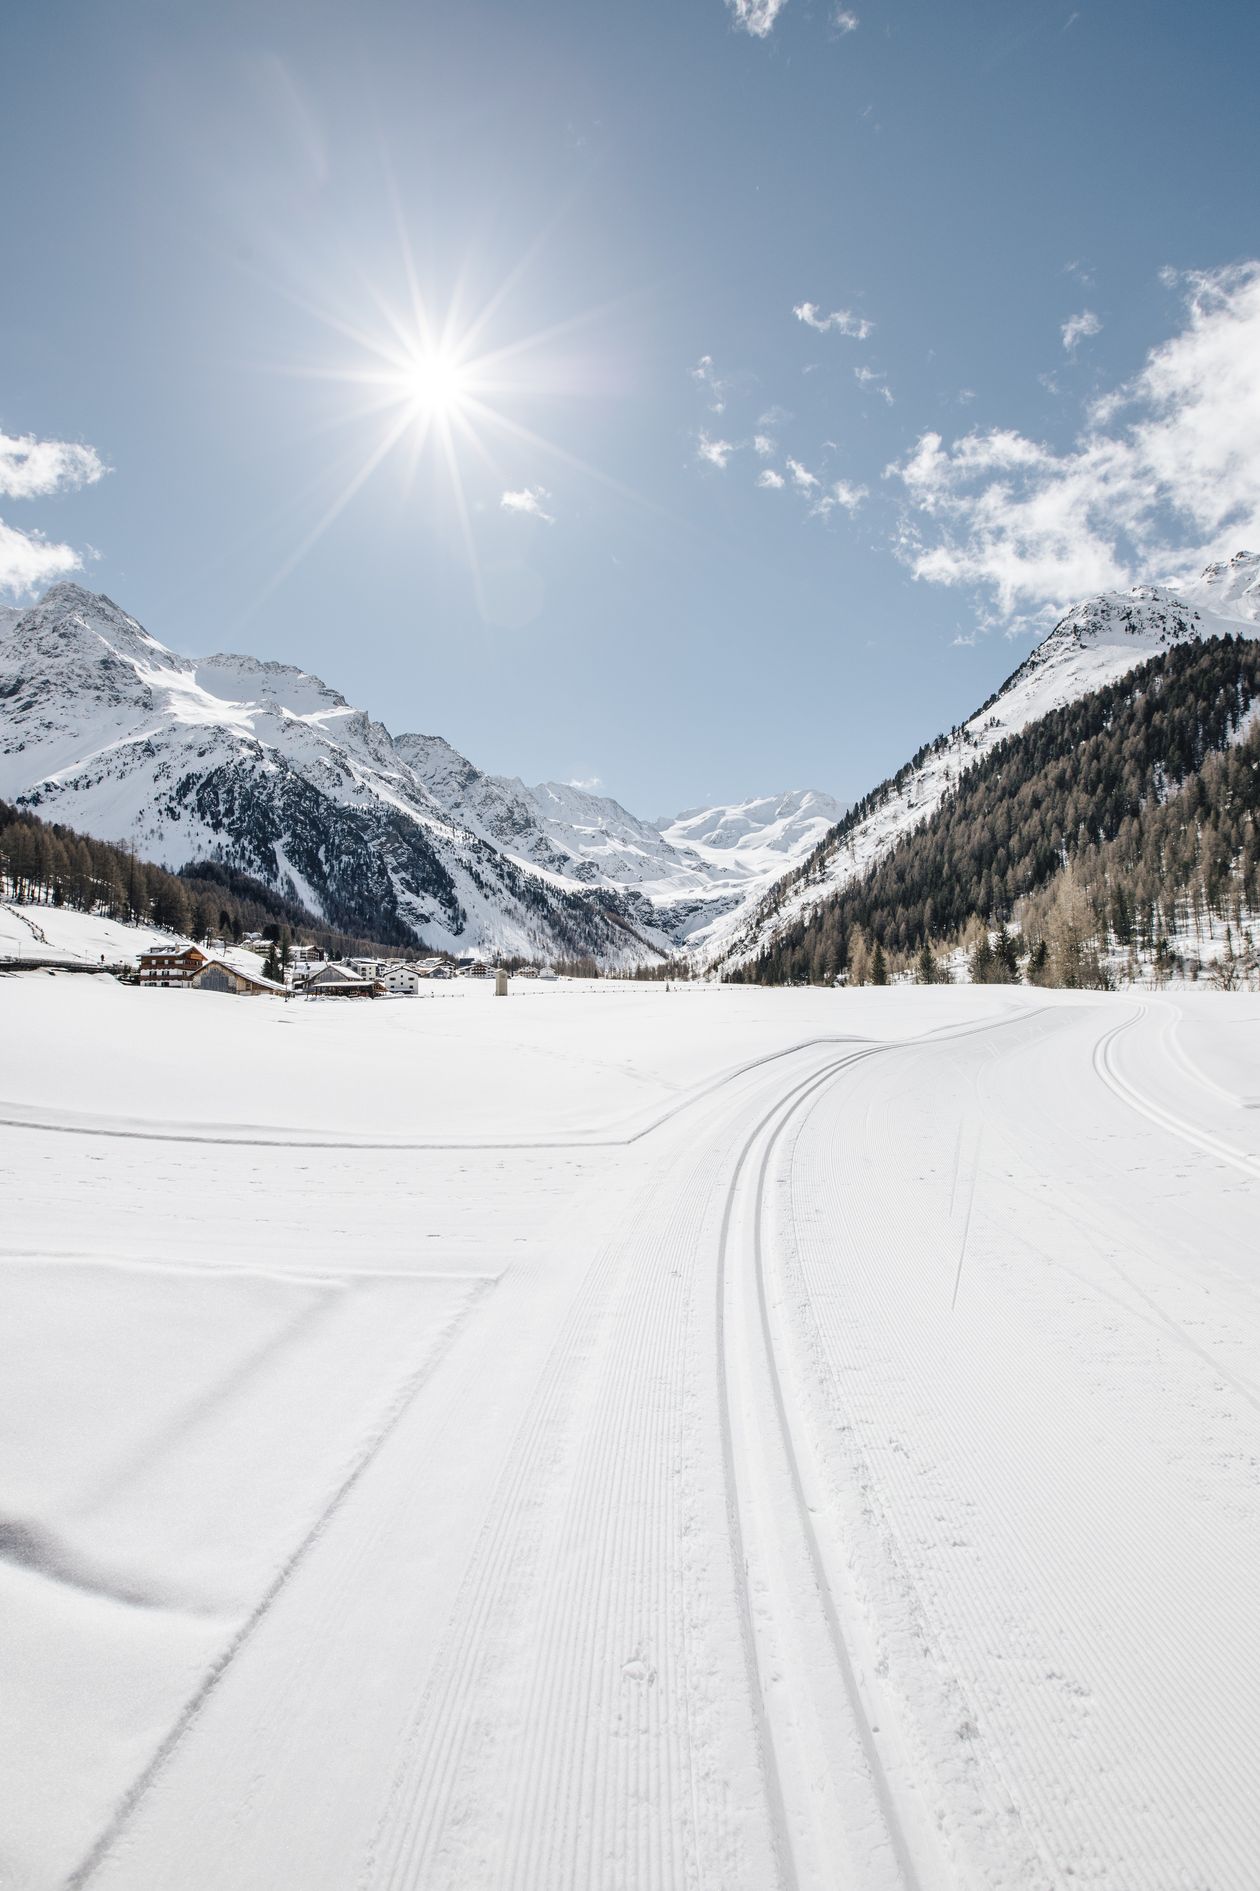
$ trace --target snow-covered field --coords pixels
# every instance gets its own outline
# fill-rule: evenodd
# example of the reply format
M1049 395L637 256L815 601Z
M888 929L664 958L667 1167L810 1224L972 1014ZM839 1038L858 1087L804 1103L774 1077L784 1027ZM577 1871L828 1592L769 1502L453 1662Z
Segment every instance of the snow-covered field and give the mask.
M1260 1849L1260 1637L1254 1605L1260 1478L1260 998L1237 993L1086 995L988 987L821 991L517 984L505 1003L478 982L377 1006L283 1005L39 973L0 977L0 1282L7 1347L0 1389L0 1884L7 1891L429 1891L430 1887L956 1890L1092 1885L1136 1891L1252 1891Z
M104 962L112 966L136 963L142 951L188 943L175 935L150 926L123 924L104 916L41 904L18 904L0 900L0 958L56 959L93 964Z

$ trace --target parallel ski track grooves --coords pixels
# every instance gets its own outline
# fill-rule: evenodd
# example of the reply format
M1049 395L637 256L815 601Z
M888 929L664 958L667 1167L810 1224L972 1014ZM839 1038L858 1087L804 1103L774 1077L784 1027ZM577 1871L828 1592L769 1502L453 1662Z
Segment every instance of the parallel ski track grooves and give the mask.
M757 1174L754 1213L754 1260L760 1320L784 1451L791 1469L793 1494L816 1585L854 1721L887 1830L907 1891L918 1891L919 1881L911 1860L882 1760L874 1741L826 1574L804 1491L787 1413L767 1308L761 1223L767 1170L780 1138L798 1109L848 1067L897 1046L886 1043L853 1053L800 1083L766 1112L743 1144L731 1181L722 1222L717 1280L718 1364L723 1454L732 1557L749 1693L754 1707L777 1858L785 1891L799 1891L801 1883L791 1842L781 1770L766 1706L749 1581L745 1526L740 1501L726 1335L727 1260L737 1187L757 1139L777 1114L780 1118L762 1153Z
M206 1703L285 1588L289 1580L340 1509L402 1419L423 1385L437 1368L454 1334L465 1322L476 1301L489 1288L478 1286L453 1316L444 1344L429 1347L420 1365L398 1386L373 1434L308 1530L272 1579L263 1595L215 1660L150 1759L123 1796L110 1819L83 1860L65 1881L64 1891L82 1891L103 1864L115 1842L204 1709Z
M718 1378L728 1521L746 1673L757 1726L775 1844L784 1891L800 1891L800 1880L791 1845L781 1771L766 1706L749 1581L745 1526L740 1500L730 1377L727 1361L726 1306L730 1237L740 1179L757 1140L776 1116L780 1117L761 1154L755 1190L753 1246L760 1325L784 1453L790 1468L793 1494L813 1576L850 1709L891 1846L906 1891L924 1891L905 1832L903 1819L871 1728L810 1509L786 1405L780 1366L769 1319L763 1237L764 1201L769 1165L780 1139L798 1111L845 1070L872 1057L900 1049L915 1050L932 1040L951 1042L1040 1016L1047 1006L958 1029L945 1029L908 1039L867 1045L803 1079L766 1111L743 1143L729 1184L720 1233L717 1284Z
M1027 1877L1019 1875L1013 1843L1003 1848L1001 1883L1058 1884L1065 1866L1064 1805L1074 1805L1085 1810L1073 1813L1093 1870L1083 1875L1139 1890L1156 1883L1172 1885L1180 1861L1176 1853L1155 1867L1143 1849L1146 1815L1142 1807L1108 1798L1104 1771L1096 1765L1085 1767L1073 1778L1069 1768L1078 1764L1072 1742L1063 1745L1052 1720L1029 1721L1019 1730L1017 1745L1012 1746L1007 1732L995 1734L991 1724L983 1736L997 1775L1004 1782L1019 1781L1018 1790L1007 1782L1003 1796L1016 1809L1022 1800L1023 1831L1030 1847L1036 1847L1041 1869L1024 1867ZM977 1587L967 1597L961 1587L955 1593L951 1624L937 1615L932 1626L948 1666L953 1666L953 1643L963 1620L961 1606L964 1600L983 1633L970 1639L980 1648L1001 1646L1001 1588ZM1131 1741L1133 1727L1141 1727L1151 1713L1150 1700L1129 1692L1129 1675L1119 1675L1111 1690L1121 1703L1109 1705L1122 1724L1113 1741L1117 1752ZM1219 1799L1215 1808L1202 1788L1204 1770L1200 1752L1188 1747L1184 1761L1186 1782L1183 1795L1172 1802L1221 1826ZM1052 1513L1035 1512L1024 1520L1023 1543L1035 1551L1038 1561L1052 1564L1060 1545L1056 1541ZM888 1486L900 1495L893 1502L893 1512L900 1512L903 1528L914 1538L913 1503L922 1500L912 1496L917 1480L908 1474L904 1459L889 1460L895 1468ZM882 1217L878 1195L873 1191L861 1198L853 1238L869 1247L880 1239ZM1204 1876L1202 1862L1194 1859L1188 1842L1189 1863L1180 1867L1194 1877L1193 1866L1199 1861L1200 1876L1193 1881L1251 1885L1254 1881L1254 1868L1249 1877L1247 1863L1236 1849L1230 1859L1230 1874ZM881 1121L882 1139L893 1155L892 1176L896 1178L905 1146L905 1129L891 1110L885 1110ZM1112 1596L1124 1596L1133 1573L1116 1566L1109 1586ZM1101 1557L1103 1531L1096 1531L1091 1541L1082 1533L1082 1553L1093 1561ZM1205 1633L1198 1617L1172 1629L1169 1639ZM928 1434L928 1456L938 1458L948 1455L935 1446L941 1435L939 1424ZM1016 1219L1014 1242L1036 1252L1036 1241L1030 1241ZM1024 1152L1023 1165L1034 1177L1040 1173L1036 1153ZM1009 1187L1005 1161L990 1164L990 1173L995 1169L1003 1188ZM1230 1730L1235 1749L1247 1736L1236 1719ZM1148 1857L1144 1873L1135 1876L1128 1861ZM1075 1618L1084 1622L1090 1610L1076 1607ZM1242 1593L1246 1594L1246 1575L1240 1569L1238 1581ZM1042 1609L1038 1620L1053 1620L1053 1611ZM1059 1336L1045 1334L1046 1352ZM1095 1841L1087 1820L1093 1820L1092 1830L1107 1836ZM1083 1509L1090 1502L1090 1492L1081 1493ZM1082 1869L1079 1863L1067 1864L1069 1872ZM993 1122L996 1112L986 1112L985 1122ZM976 1716L983 1728L986 1717L983 1710ZM1090 1633L1106 1632L1094 1624ZM944 1298L948 1297L948 1283L944 1284ZM1204 1641L1211 1648L1209 1630ZM913 1200L906 1206L914 1213Z
M83 1891L105 1861L119 1835L125 1830L136 1810L202 1712L207 1701L286 1586L292 1576L399 1423L417 1393L441 1360L445 1348L438 1348L398 1390L374 1436L333 1495L329 1503L283 1565L251 1613L225 1647L146 1766L129 1787L110 1820L85 1857L65 1883L64 1891ZM797 1104L847 1066L886 1051L920 1046L926 1041L972 1036L1038 1015L1020 1010L958 1029L949 1023L914 1038L867 1044L806 1077L778 1099L762 1117L743 1146L729 1185L721 1229L719 1257L719 1340L725 1336L721 1289L736 1189L751 1148L768 1122L787 1105L787 1111L773 1138L773 1145ZM529 1446L521 1449L504 1497L512 1512L530 1504L531 1452L545 1447L547 1434L555 1429L568 1364L574 1356L571 1347L557 1342L544 1376L541 1394L522 1429ZM474 1628L482 1630L499 1593L506 1564L511 1561L511 1531L495 1528L496 1545L478 1576L475 1605L468 1611L456 1678L448 1678L443 1697L449 1704L453 1690L456 1707L484 1656L484 1634L473 1634ZM388 1882L410 1886L419 1881L409 1872L401 1880L394 1875L398 1862L409 1864L442 1827L440 1813L449 1804L467 1733L445 1745L435 1793L429 1795L419 1831L403 1829L390 1848L394 1858ZM811 1049L856 1041L849 1035L824 1035L750 1061L685 1097L652 1122L613 1144L635 1143L669 1119L753 1071ZM735 1568L746 1654L754 1683L752 1697L762 1728L766 1717L756 1670L751 1614L742 1550ZM724 1461L728 1494L734 1489L729 1394L724 1353L719 1345L718 1362ZM520 1873L524 1861L518 1858L504 1884L533 1886L566 1882L556 1877L540 1879ZM592 1310L582 1291L565 1324L565 1333L590 1321ZM563 1633L567 1607L572 1599L566 1590L549 1608L549 1619L559 1624L561 1647L566 1646ZM554 1143L467 1144L475 1149L590 1146L561 1140ZM674 1869L661 1883L681 1882L685 1868L676 1851L676 1825ZM384 1862L380 1856L381 1833L360 1883L366 1884L373 1865ZM535 1687L554 1692L554 1673L535 1678ZM606 1272L616 1260L616 1250L608 1249L596 1271ZM608 1433L616 1420L614 1411L605 1411L600 1422L601 1432ZM456 1317L456 1325L463 1324L478 1295L474 1293ZM774 1777L780 1833L784 1831L781 1789ZM650 1228L644 1236L652 1250L659 1249L659 1228ZM596 1865L589 1834L577 1842L587 1850L587 1865ZM763 1736L768 1778L773 1761L767 1730ZM785 1447L793 1460L799 1499L799 1479L790 1438L785 1435ZM818 1587L834 1611L820 1566ZM369 1150L374 1144L349 1144L333 1146ZM813 1553L817 1556L817 1541L806 1518ZM165 1135L154 1140L207 1140ZM865 1740L870 1738L864 1718L859 1724ZM916 1891L917 1880L907 1878L908 1891ZM657 1773L653 1784L662 1788L666 1784ZM484 1277L476 1277L482 1292L488 1284ZM797 1882L794 1872L787 1882L794 1888ZM678 1737L671 1726L671 1742L676 1745ZM578 1563L572 1559L570 1583ZM606 1782L604 1818L608 1813ZM575 1867L579 1860L570 1857L567 1862ZM403 1148L407 1145L389 1144L386 1148ZM681 1198L673 1213L681 1213ZM533 1816L536 1821L540 1809L535 1805ZM581 1878L570 1878L567 1882L582 1883ZM455 1147L438 1144L417 1147Z
M1188 1123L1141 1092L1119 1073L1115 1060L1115 1043L1146 1016L1149 1008L1143 1004L1127 1019L1107 1032L1097 1043L1093 1057L1096 1072L1114 1094L1134 1110L1170 1133L1254 1178L1260 1179L1260 1160L1207 1131Z

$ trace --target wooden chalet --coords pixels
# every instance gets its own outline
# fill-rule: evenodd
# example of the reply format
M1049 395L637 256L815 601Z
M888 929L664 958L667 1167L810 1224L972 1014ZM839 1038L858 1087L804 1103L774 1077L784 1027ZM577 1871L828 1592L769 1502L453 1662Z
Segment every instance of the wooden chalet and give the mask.
M161 947L142 953L139 958L139 981L142 985L173 986L189 986L200 970L210 962L209 955L194 944L187 947Z
M211 958L194 974L189 982L194 989L249 996L262 995L284 997L288 995L285 985L222 960Z
M333 962L323 966L307 980L304 990L308 997L331 998L376 998L382 989L378 979L364 979L341 962Z

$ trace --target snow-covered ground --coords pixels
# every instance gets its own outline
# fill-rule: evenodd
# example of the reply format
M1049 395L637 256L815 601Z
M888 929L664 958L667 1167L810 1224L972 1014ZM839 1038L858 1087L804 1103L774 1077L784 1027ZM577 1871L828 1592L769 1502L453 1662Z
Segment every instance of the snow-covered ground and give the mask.
M285 1005L34 974L0 977L0 1290L8 1344L0 1392L0 1881L7 1891L359 1891L594 1886L980 1891L1087 1885L1142 1891L1251 1891L1259 1848L1260 1643L1253 1601L1260 1484L1260 998L1222 993L1083 995L1004 988L825 991L516 983L506 1003L478 982L379 1006Z
M61 958L73 962L118 965L137 962L142 952L187 942L173 934L151 926L123 924L104 916L41 904L19 904L0 900L0 958Z

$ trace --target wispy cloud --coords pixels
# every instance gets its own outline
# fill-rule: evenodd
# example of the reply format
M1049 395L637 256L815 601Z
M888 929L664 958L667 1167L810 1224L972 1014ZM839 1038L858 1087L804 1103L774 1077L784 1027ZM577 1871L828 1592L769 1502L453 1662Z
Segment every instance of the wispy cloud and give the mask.
M834 13L832 23L836 31L843 35L847 35L857 30L860 23L859 17L851 11L839 6Z
M53 440L40 440L30 435L15 437L0 433L0 494L11 498L26 499L48 496L61 490L78 488L96 483L108 470L93 447Z
M807 494L814 492L820 485L818 477L797 460L790 458L786 462L787 470L793 484L798 491Z
M894 398L885 376L881 373L867 366L859 366L854 368L854 376L858 383L876 393L889 405L894 404Z
M572 778L565 784L572 788L587 792L598 792L603 786L603 780L596 775L585 778Z
M12 436L0 432L0 495L17 500L31 500L94 484L109 470L93 447L63 441L41 440L32 435ZM81 567L82 558L70 545L49 541L38 530L24 531L0 520L0 591L20 597Z
M1135 378L1088 409L1080 437L1063 452L1008 429L970 434L946 447L938 433L925 433L908 459L888 467L907 497L898 550L917 578L943 585L971 585L992 595L1002 612L1055 612L1080 595L1160 577L1185 577L1208 563L1260 539L1260 264L1255 261L1176 279L1186 296L1182 330L1152 350Z
M554 516L545 509L551 501L551 494L540 485L513 491L503 491L500 502L500 508L515 516L530 517L549 524L556 522Z
M868 495L868 488L840 479L832 483L815 498L809 509L811 516L827 517L837 509L850 513L856 510Z
M47 541L39 532L25 532L0 520L0 592L21 598L37 588L80 568L82 559L70 545Z
M784 488L785 482L782 474L771 468L765 468L757 475L755 483L757 487L768 490L780 490Z
M1103 326L1101 320L1094 311L1087 308L1070 317L1062 326L1061 333L1063 345L1066 351L1073 352L1081 340L1098 334Z
M737 27L758 38L767 38L787 0L725 0Z
M718 375L712 357L705 353L691 371L691 377L704 392L712 413L719 414L725 411L730 384Z
M848 309L836 310L824 315L819 306L807 301L793 307L793 313L797 319L815 331L822 333L833 331L854 339L865 340L874 330L874 323Z
M720 470L726 470L731 454L737 449L734 444L724 439L712 437L702 430L697 437L697 456L701 461L712 465Z
M756 433L753 438L753 449L761 457L772 457L777 450L777 444L773 437L764 433Z

